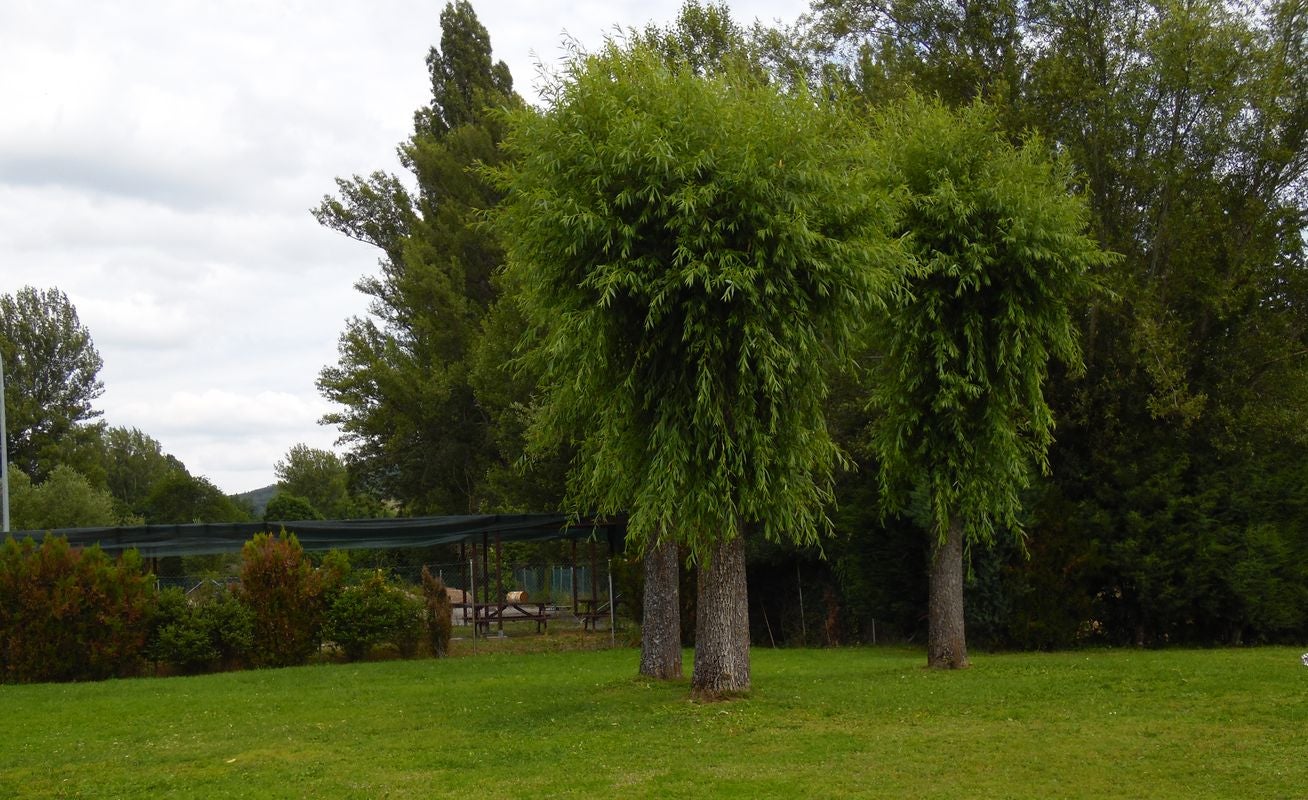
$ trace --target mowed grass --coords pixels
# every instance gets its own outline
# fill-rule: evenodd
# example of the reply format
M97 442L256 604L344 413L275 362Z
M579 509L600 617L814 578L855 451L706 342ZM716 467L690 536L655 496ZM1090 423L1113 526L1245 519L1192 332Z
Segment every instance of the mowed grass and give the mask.
M497 654L491 641L475 657L371 663L70 685L0 686L0 797L406 798L445 797L781 798L902 797L1268 798L1308 796L1308 673L1295 649L1112 651L974 656L975 668L957 674L926 671L922 652L904 649L754 650L754 696L730 703L692 704L685 683L655 684L634 677L638 653L632 649Z

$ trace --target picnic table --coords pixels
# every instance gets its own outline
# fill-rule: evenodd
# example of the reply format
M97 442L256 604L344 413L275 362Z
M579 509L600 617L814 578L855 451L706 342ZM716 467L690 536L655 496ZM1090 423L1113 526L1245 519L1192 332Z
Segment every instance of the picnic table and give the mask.
M528 621L536 623L538 634L547 627L549 619L547 608L548 604L543 602L511 601L504 600L491 603L454 603L453 608L463 610L462 616L466 623L469 610L477 630L488 634L492 624L515 621Z

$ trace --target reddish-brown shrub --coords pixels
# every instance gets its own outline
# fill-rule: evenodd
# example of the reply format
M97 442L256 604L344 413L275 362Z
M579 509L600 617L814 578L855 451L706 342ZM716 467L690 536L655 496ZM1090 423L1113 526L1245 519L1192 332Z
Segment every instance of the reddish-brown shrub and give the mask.
M140 556L132 550L113 561L98 548L72 549L63 537L46 537L39 546L29 538L19 542L8 536L0 550L0 679L14 682L97 679L137 672L157 596L152 579L143 571Z
M286 666L304 663L319 646L325 610L325 598L335 591L334 582L340 579L335 570L315 570L306 556L295 535L283 532L279 535L259 534L243 546L240 598L250 609L254 618L253 657L260 666Z
M445 584L441 578L433 576L425 565L421 574L425 609L425 620L428 636L428 645L433 656L440 658L447 655L452 632L452 605Z

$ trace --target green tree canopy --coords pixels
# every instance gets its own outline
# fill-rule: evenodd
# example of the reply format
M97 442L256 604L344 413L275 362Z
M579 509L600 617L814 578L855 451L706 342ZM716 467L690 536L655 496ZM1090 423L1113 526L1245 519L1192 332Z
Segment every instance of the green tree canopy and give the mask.
M877 121L878 180L901 198L896 228L911 259L908 290L900 294L884 324L874 326L880 359L873 380L873 400L879 412L874 433L885 497L900 504L912 488L927 493L935 543L933 574L947 565L957 570L956 620L934 619L938 597L932 597L932 625L957 623L958 639L938 654L933 631L929 658L967 664L962 642L962 542L990 543L997 528L1019 532L1020 491L1029 484L1032 466L1044 466L1054 422L1043 391L1052 357L1076 369L1081 365L1073 309L1090 294L1092 271L1111 261L1085 233L1089 215L1084 199L1071 193L1072 177L1065 162L1051 161L1039 138L1015 148L1001 135L992 109L976 103L955 114L937 102L913 98L884 112Z
M290 521L323 519L323 515L319 512L309 500L302 496L283 490L277 493L268 503L264 515L264 521Z
M748 664L729 654L744 620L743 539L748 528L766 537L813 541L825 527L824 507L839 454L826 431L822 411L826 366L838 359L864 315L875 313L890 279L891 250L880 233L888 211L883 194L864 181L862 136L834 107L802 92L789 96L739 70L705 78L641 45L625 51L612 44L594 56L575 54L561 80L550 88L547 112L518 112L506 147L515 159L499 173L507 198L497 223L508 245L508 272L535 340L524 358L540 376L542 401L532 427L539 446L576 445L569 499L575 511L629 512L628 534L637 546L673 535L706 567L701 575L695 687L710 692L748 688ZM706 621L732 642L705 644Z
M433 91L431 104L415 114L415 134L399 148L401 161L412 175L418 190L412 194L398 177L382 173L338 181L338 197L326 197L314 213L321 224L381 249L380 275L363 278L356 287L371 298L370 317L350 319L339 341L339 363L322 369L317 385L325 397L343 407L323 420L341 426L343 443L351 447L347 460L370 494L401 503L407 512L469 512L485 504L484 475L499 456L468 377L481 323L497 295L490 276L503 258L495 241L477 228L478 216L498 202L499 194L472 168L479 163L496 164L503 157L497 146L503 127L485 114L487 108L519 105L504 63L492 63L489 36L466 1L448 4L441 15L441 43L427 58Z
M0 295L0 355L4 370L8 459L35 479L42 480L58 464L76 460L74 452L93 444L98 431L92 421L101 415L91 404L104 390L98 376L102 361L85 326L80 322L74 307L63 292L54 288L45 291L26 286L13 295Z
M821 529L825 488L838 457L822 423L823 367L842 350L863 315L874 312L889 280L890 249L877 234L888 213L884 195L862 181L860 136L840 113L804 94L789 97L748 77L701 78L640 47L628 53L611 46L598 56L576 56L545 113L521 112L506 146L518 159L500 174L509 196L498 224L509 243L509 270L523 287L520 301L538 337L528 357L543 370L545 401L534 429L542 442L579 441L572 500L576 508L630 512L629 531L637 542L664 529L684 532L685 542L701 558L716 538L737 535L743 522L756 523L767 537L812 541Z
M433 103L415 114L415 129L420 135L424 133L437 137L461 126L481 123L486 108L498 106L513 95L512 78L507 65L502 61L492 63L490 37L467 0L459 0L446 5L440 16L441 34L440 48L431 48L426 60L430 76Z
M59 465L41 482L34 484L24 470L12 466L9 471L11 512L11 528L15 530L49 530L59 528L107 526L139 523L139 517L125 516L119 512L112 496L107 491L94 487L89 480L67 465Z
M354 506L349 489L349 478L346 466L342 459L331 451L295 444L287 453L285 459L278 461L274 468L278 481L279 497L284 494L301 499L316 511L317 516L333 519L346 519L354 514ZM280 519L300 519L312 517L269 517Z
M879 101L916 91L927 96L937 96L950 105L966 104L977 98L1000 102L1000 108L1019 91L1030 28L1022 23L1032 18L1035 4L1026 0L975 0L963 3L946 0L894 0L888 3L865 0L814 0L810 42L827 59L828 73L837 73L858 87L863 97Z
M1274 633L1261 609L1279 593L1248 577L1264 565L1272 572L1301 564L1308 548L1299 510L1308 500L1295 454L1308 444L1308 254L1304 244L1308 213L1308 20L1302 2L1133 2L1053 3L1043 10L1053 37L1032 61L1028 119L1058 141L1086 176L1098 236L1126 257L1105 276L1124 302L1093 307L1084 322L1088 379L1061 389L1064 425L1053 457L1078 469L1058 473L1050 493L1063 503L1069 539L1093 544L1095 559L1083 558L1090 545L1071 552L1082 563L1102 563L1086 581L1117 641L1238 641ZM1303 631L1304 608L1288 601L1284 607Z
M241 522L249 520L249 513L205 478L192 476L183 471L167 474L153 486L145 504L145 522L152 524L182 524L204 522Z
M166 477L177 473L188 474L183 464L175 457L164 452L160 442L136 428L109 426L104 430L101 438L107 487L110 493L122 507L137 515L145 514L147 499L155 486Z

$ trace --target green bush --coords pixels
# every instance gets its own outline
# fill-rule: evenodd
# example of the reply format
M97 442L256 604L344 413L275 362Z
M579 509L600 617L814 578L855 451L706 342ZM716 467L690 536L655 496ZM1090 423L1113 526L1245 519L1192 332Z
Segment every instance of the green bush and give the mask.
M206 672L217 659L217 652L203 626L198 623L194 615L188 615L181 621L168 625L160 631L157 646L161 659L176 666L179 670L186 673Z
M325 608L324 598L334 591L333 583L339 577L335 570L314 570L294 534L259 534L243 546L242 557L240 601L251 611L253 619L253 660L259 666L283 666L303 664L318 647Z
M425 619L429 647L433 656L439 658L447 656L452 632L452 605L443 580L432 576L425 564L422 569L422 582L425 610Z
M306 498L280 490L267 504L264 515L264 520L284 521L319 520L324 517Z
M176 587L167 587L158 592L150 623L149 632L143 653L146 658L156 663L169 661L168 653L159 643L164 631L182 622L188 614L188 601L184 591Z
M344 588L329 609L323 637L339 646L349 661L366 658L374 646L384 643L393 643L404 657L415 654L420 634L421 603L405 591L388 583L380 571L376 571L360 584Z
M246 662L253 650L255 617L251 610L231 592L224 589L195 608L200 623L209 636L209 640L217 655L218 662L223 669L237 668Z
M232 669L247 661L253 646L254 614L232 594L224 589L214 593L199 593L191 600L178 589L172 588L161 593L158 612L147 653L156 663L167 663L185 673L203 672L216 668Z
M156 604L156 591L136 551L130 551L113 561L98 548L72 549L65 538L47 536L39 546L31 538L19 542L8 536L0 550L0 680L11 682L99 679L136 673Z

